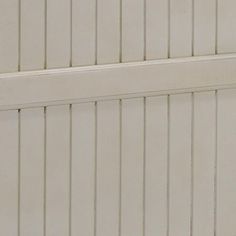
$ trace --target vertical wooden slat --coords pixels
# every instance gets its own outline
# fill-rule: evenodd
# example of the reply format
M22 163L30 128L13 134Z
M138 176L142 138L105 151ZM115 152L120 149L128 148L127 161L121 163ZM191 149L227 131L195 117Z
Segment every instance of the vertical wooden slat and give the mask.
M96 18L96 0L72 0L72 65L75 66L91 65L95 64L95 51L96 37L95 35L96 31L95 27L96 21L95 16Z
M217 167L217 206L216 210L217 216L217 227L216 232L218 236L231 235L231 236L235 235L236 229L235 221L236 209L236 187L235 183L236 173L236 158L235 160L236 147L235 143L236 137L236 112L235 108L236 104L236 90L223 90L218 92L218 123L217 127L218 139L217 160L218 158Z
M95 170L95 107L94 103L83 104L73 105L72 108L72 176L71 191L72 189L71 198L71 236L81 235L86 236L93 236L94 230L94 203Z
M166 235L167 229L167 177L168 155L168 109L167 96L151 97L146 99L146 168L146 175L145 180L146 186L145 190L146 194L145 199L145 207L146 211L145 216L145 235L147 236Z
M120 0L98 0L97 21L97 64L111 63L115 63L119 62L120 56Z
M123 100L122 103L122 161L122 172L121 195L122 195L121 202L121 235L134 235L139 236L143 235L143 201L144 181L143 177L144 163L144 104L142 97L137 99Z
M191 200L191 115L192 111L191 106L191 94L182 94L178 95L170 95L170 131L169 168L169 236L190 236Z
M0 114L0 187L1 191L0 198L0 235L11 236L18 236L18 115L17 111L2 111Z
M21 0L21 41L20 39L21 45L21 57L20 62L21 62L20 66L21 70L28 70L43 69L45 62L45 0Z
M36 108L34 109L25 109L21 111L21 151L20 155L21 159L20 172L21 173L20 180L20 235L25 236L43 236L44 226L44 112L43 108Z
M184 57L191 56L192 54L192 0L184 0L178 1L174 0L170 0L170 57Z
M66 0L47 0L47 59L46 57L47 64L47 68L67 67L70 65L71 49L70 43L71 39L71 9L70 1Z
M122 0L122 62L137 61L143 61L144 59L144 0Z
M119 105L119 101L109 101L105 102L99 102L97 106L97 185L96 220L97 224L96 229L96 236L108 236L112 235L117 236L119 235L119 194L120 186L119 182L120 178L120 138Z
M18 52L19 30L19 5L18 0L1 0L0 3L0 72L13 72L18 70Z
M209 1L201 0L195 0L194 3L194 55L204 55L215 54L216 42L216 0L207 0Z
M168 15L169 17L168 10L168 1L166 0L146 0L146 59L154 59L167 58L168 56L168 30L169 20Z
M216 148L215 144L216 136L216 107L215 92L203 92L199 93L194 93L194 115L193 148L193 217L193 236L205 236L214 235L214 188L215 166L215 152Z
M218 46L217 44L218 49L218 53L231 53L236 52L236 14L235 10L236 6L236 1L234 0L218 0Z
M70 119L69 106L56 106L47 108L47 120L46 125L47 129L46 142L46 236L52 236L56 235L59 236L63 236L68 235L69 229L69 195L70 157Z

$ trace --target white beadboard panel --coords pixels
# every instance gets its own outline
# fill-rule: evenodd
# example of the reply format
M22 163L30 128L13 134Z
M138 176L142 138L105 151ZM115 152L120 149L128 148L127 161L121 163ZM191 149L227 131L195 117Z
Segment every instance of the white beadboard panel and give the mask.
M192 54L192 0L182 0L178 1L174 0L170 0L170 57L184 57L191 56Z
M19 159L18 152L18 112L15 110L12 111L4 111L0 112L0 175L0 187L1 191L0 198L0 235L11 236L18 236L18 180L18 163Z
M69 216L70 182L70 115L69 106L56 106L47 108L47 118L46 127L47 131L46 138L46 236L52 236L56 235L59 236L63 236L68 235L69 229Z
M143 236L143 218L144 214L143 210L144 194L144 102L142 98L138 98L136 99L128 99L122 101L122 140L121 147L122 151L121 172L121 218L121 235L127 236L130 235Z
M117 236L119 235L119 206L120 198L119 200L120 182L120 115L119 111L120 111L119 101L108 101L104 102L98 102L97 107L97 176L97 182L96 186L97 191L96 196L96 236L108 236L112 235Z
M218 53L231 53L236 52L236 14L235 10L236 6L236 1L232 0L218 0L218 46L217 44L218 49Z
M74 66L95 65L95 56L96 34L96 0L72 0L72 65Z
M168 100L167 96L159 96L157 97L150 97L146 99L146 135L145 158L146 162L145 189L145 235L147 236L166 235L167 231L167 179L168 157Z
M195 56L204 55L215 54L216 46L216 0L195 0L194 3L194 54Z
M169 23L168 4L168 0L146 0L146 54L145 56L147 60L151 60L155 59L166 58L168 57L168 42L169 32L168 27Z
M205 236L214 235L214 201L215 191L214 184L215 174L216 142L216 97L214 91L208 92L194 93L194 112L193 149L193 229L192 236Z
M192 103L191 98L191 94L170 95L170 119L169 154L169 221L169 236L189 236L190 234L191 203L191 137Z
M94 210L95 188L95 103L85 103L83 104L76 104L72 106L72 159L71 168L72 168L71 179L71 236L81 235L86 236L94 236Z
M33 109L25 109L21 110L21 123L20 144L21 142L20 151L20 211L20 235L25 236L43 236L44 234L44 163L45 165L44 158L44 108L35 108Z
M20 40L21 44L20 45L21 49L20 60L20 70L34 70L43 69L45 65L45 0L21 0L21 24L20 28L21 30Z
M122 0L122 62L139 61L143 61L144 59L144 0Z
M114 63L118 63L120 59L120 4L120 0L98 0L97 3L97 64Z
M17 0L1 0L0 3L0 73L7 72L13 72L18 70L18 65L19 37L19 1Z
M46 60L47 64L47 68L52 68L69 67L71 58L71 13L71 1L65 0L47 0L47 18L46 16L47 22L47 36L46 51L47 55Z
M217 227L216 232L218 236L223 236L225 235L234 236L236 233L235 217L236 213L236 187L235 183L236 175L236 158L235 160L236 147L235 143L236 137L236 112L235 108L236 104L236 90L234 89L232 90L218 91L218 118L217 127L218 131L217 156L217 205L216 209L217 217Z

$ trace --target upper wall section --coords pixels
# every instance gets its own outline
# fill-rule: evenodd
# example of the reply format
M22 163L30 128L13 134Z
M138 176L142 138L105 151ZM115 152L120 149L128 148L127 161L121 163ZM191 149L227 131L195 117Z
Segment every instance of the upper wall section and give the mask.
M212 55L220 53L231 53L236 52L236 0L230 0L0 0L0 73L33 70L91 65L150 60L154 59L184 57L199 55Z

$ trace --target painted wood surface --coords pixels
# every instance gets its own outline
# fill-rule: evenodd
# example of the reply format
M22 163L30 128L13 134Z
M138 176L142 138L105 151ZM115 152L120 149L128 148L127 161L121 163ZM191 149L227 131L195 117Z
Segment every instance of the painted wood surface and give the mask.
M94 235L95 223L95 219L94 215L95 211L95 169L96 147L96 142L95 119L96 121L95 104L93 103L87 103L83 104L77 104L72 106L71 127L72 127L71 154L72 154L71 158L71 235L74 236L79 235L90 236Z
M122 163L121 166L121 235L135 235L139 236L143 235L144 227L144 158L144 101L141 97L136 99L124 100L122 102L122 128L121 141L122 139L121 148Z
M236 55L222 55L172 59L168 59L145 62L141 62L112 65L102 65L89 67L60 69L32 72L25 72L10 74L4 74L0 75L0 110L24 108L29 107L64 104L88 101L107 100L117 98L128 98L142 96L174 94L177 93L222 89L236 87L235 79L236 75Z
M11 236L47 235L61 235L65 236L81 234L86 236L101 235L142 235L153 236L159 234L205 236L217 234L234 236L236 229L234 222L236 213L235 204L235 162L234 158L235 122L234 108L236 100L235 89L174 94L116 100L99 101L87 103L72 104L4 111L0 111L0 185L1 189L0 202L0 233Z
M120 112L119 101L108 101L104 102L98 102L97 107L97 141L96 180L97 178L96 185L96 235L101 236L108 236L110 235L119 236L119 220L120 198L119 191L120 193Z
M45 139L46 145L46 165L45 167L46 177L45 196L46 200L45 204L46 206L45 219L45 229L46 235L51 236L55 235L62 236L69 234L70 198L70 137L70 113L69 106L56 106L52 107L46 109L47 114L46 121L46 135Z
M46 8L46 20L47 24L46 31L46 68L58 68L69 67L71 63L71 1L65 0L48 0Z
M13 72L18 71L19 61L19 43L20 39L19 30L19 7L18 0L14 0L10 1L6 0L1 0L0 3L0 59L0 73L7 72Z
M145 36L146 40L145 51L145 56L147 60L165 58L169 57L168 56L169 30L169 2L166 0L161 0L157 1L155 0L146 0L146 12L145 17L146 23Z
M214 235L215 228L214 230L215 194L215 179L216 169L215 171L216 159L216 95L214 91L195 93L193 97L193 120L192 149L192 159L193 169L192 178L193 201L192 203L193 211L192 215L193 233L194 236L202 235L203 236Z
M72 0L72 37L71 41L72 45L72 66L94 65L96 61L96 0Z
M44 232L44 206L45 202L44 195L44 187L45 177L44 173L45 159L45 129L44 108L34 108L32 109L27 109L21 110L20 119L20 204L19 208L20 212L20 235L28 236L32 235L39 236L43 236Z
M45 13L46 5L45 7L46 0L33 0L35 1L27 0L21 0L20 31L20 51L21 49L20 58L20 70L24 71L25 70L35 70L44 69L46 60L45 55L45 46L46 48L45 35L46 31L45 27L46 23Z
M236 51L236 14L234 10L236 6L236 2L233 0L218 0L218 32L217 36L218 40L217 41L217 45L218 53L231 53Z
M19 224L18 218L19 210L18 205L19 207L19 120L18 111L4 111L0 113L0 163L1 161L0 170L0 186L1 190L0 203L0 234L5 235L18 236Z
M168 202L167 198L168 188L168 127L169 123L168 104L168 96L161 96L159 97L151 97L146 99L145 132L146 141L145 142L145 160L146 164L145 173L145 236L165 235L168 231L168 215L167 208Z
M217 53L216 45L217 21L217 1L215 0L210 0L206 1L202 0L196 0L192 2L194 3L193 10L194 8L193 17L193 54L194 56L199 55L208 55Z
M178 1L172 0L85 0L40 0L36 1L22 0L14 0L10 1L1 0L0 5L0 73L51 68L60 68L102 64L151 60L155 59L210 55L230 53L235 53L236 22L235 5L235 0L210 0L206 1L200 0L182 0Z
M120 5L120 0L98 0L97 3L97 63L99 64L114 63L118 63L120 60L120 10L121 12Z
M191 187L192 179L191 175L192 163L192 145L191 141L192 129L192 98L191 94L182 94L178 95L170 95L170 113L169 134L170 132L169 141L169 182L168 186L169 190L168 196L169 206L169 236L186 236L190 235L191 229Z
M236 101L236 91L234 88L233 90L223 91L218 91L218 112L217 131L218 129L217 138L217 180L217 193L216 197L217 201L216 208L216 229L217 235L221 236L226 235L235 235L236 232L235 221L234 221L236 213L236 188L234 183L236 176L236 169L235 156L236 148L235 144L236 128L235 124L236 114L234 109Z
M170 37L170 51L169 53L170 57L184 57L191 56L192 54L192 21L193 15L192 9L193 9L192 5L193 1L191 0L184 0L178 1L174 0L170 0Z
M122 40L121 38L122 44L122 62L139 61L143 61L144 59L144 24L144 0L123 0L122 3Z

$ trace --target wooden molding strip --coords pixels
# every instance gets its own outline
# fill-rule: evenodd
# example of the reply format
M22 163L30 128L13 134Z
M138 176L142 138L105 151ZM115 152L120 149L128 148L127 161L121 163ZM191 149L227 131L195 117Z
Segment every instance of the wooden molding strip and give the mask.
M154 61L98 66L92 66L76 68L60 69L0 74L0 110L15 109L37 106L42 106L71 103L85 101L93 101L101 99L106 99L141 96L151 95L168 94L183 92L210 90L236 87L236 54L222 55L160 60Z

